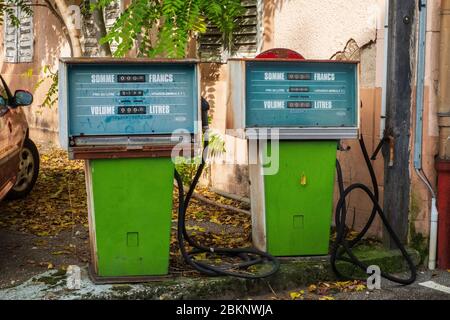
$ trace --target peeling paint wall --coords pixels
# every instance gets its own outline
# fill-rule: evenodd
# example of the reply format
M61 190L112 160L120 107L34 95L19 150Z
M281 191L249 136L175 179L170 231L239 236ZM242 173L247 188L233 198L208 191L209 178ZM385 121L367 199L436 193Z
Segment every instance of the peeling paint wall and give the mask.
M34 101L32 106L24 108L30 128L30 134L32 139L41 143L51 143L56 145L58 140L58 121L57 104L51 108L41 106L51 82L47 79L43 84L36 89L36 85L43 77L42 68L47 65L51 66L52 71L56 73L58 66L58 60L60 56L70 56L70 48L61 30L61 25L58 19L45 7L33 7L34 17L34 54L32 63L20 63L16 64L4 62L3 26L0 27L0 69L2 74L11 90L21 89L28 90L34 94ZM31 70L31 76L26 74Z
M310 59L327 59L338 54L361 62L361 128L369 153L374 151L380 139L380 118L384 57L384 34L385 0L349 0L339 1L325 0L321 1L307 0L266 0L264 6L264 38L263 50L278 47L286 47L297 51ZM434 166L434 158L437 153L438 130L436 112L437 67L439 52L439 9L440 1L428 1L429 7L428 25L426 90L424 121L424 168L434 186L436 181ZM338 154L343 166L345 183L361 182L370 185L370 178L362 157L357 141L344 141L343 143L351 147L353 151ZM416 232L427 234L428 228L430 195L411 169L413 194L415 200L414 215L409 216ZM359 230L365 223L372 210L371 201L361 192L357 191L350 196L349 207L348 224ZM384 177L384 160L381 154L373 164L377 175L381 196L380 203L383 203ZM221 174L217 181L220 187L232 191L238 189L232 175L226 175L227 169L220 168ZM378 217L368 234L381 237L382 226ZM232 146L231 150L235 150L235 139L227 139L227 146ZM226 184L222 177L226 177ZM414 117L410 120L414 123Z
M340 1L328 0L265 0L263 18L263 50L278 47L286 47L295 50L312 59L327 59L337 54L361 61L361 96L363 105L361 112L361 127L369 152L373 151L378 143L380 127L381 85L383 77L384 23L384 0L344 0ZM59 23L46 8L35 7L35 55L32 64L9 64L0 59L0 70L13 89L21 88L33 91L36 84L41 77L40 70L44 65L53 65L53 70L57 69L57 56L69 56L70 52L61 30ZM434 166L434 158L437 153L438 129L436 113L439 51L440 0L429 1L426 79L424 125L424 169L434 186L436 181ZM206 64L201 67L202 77L202 95L209 99L212 109L212 127L224 134L226 117L225 108L228 94L227 84L229 80L225 65L217 64ZM42 141L51 141L56 143L58 123L56 106L51 110L40 107L48 87L48 82L35 92L35 103L27 112L34 139ZM248 195L248 179L246 166L223 165L219 163L212 166L209 181L215 188L242 195ZM370 184L368 173L363 163L357 142L345 140L344 144L351 146L353 151L338 155L342 162L346 184L357 182ZM429 206L430 197L426 189L411 170L414 199L414 213L411 218L417 232L428 234ZM358 229L364 224L371 210L371 204L365 196L356 192L350 197L349 224ZM226 136L227 156L240 155L245 163L247 145L245 141ZM377 174L381 195L383 192L383 160L380 155L378 160L373 162ZM382 228L378 219L370 234L380 236ZM33 77L22 76L29 69L33 69ZM0 52L4 49L1 43ZM4 32L0 32L1 40Z

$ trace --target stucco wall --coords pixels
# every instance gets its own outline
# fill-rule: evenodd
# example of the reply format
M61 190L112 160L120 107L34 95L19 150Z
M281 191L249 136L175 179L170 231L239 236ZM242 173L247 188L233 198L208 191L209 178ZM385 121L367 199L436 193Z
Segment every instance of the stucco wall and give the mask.
M279 47L284 47L298 51L307 58L314 59L327 59L336 53L344 50L350 39L354 39L357 46L365 46L364 50L355 52L355 59L362 60L361 67L361 87L375 89L375 85L377 74L378 53L379 47L375 44L377 36L377 30L383 7L378 5L381 0L360 1L356 0L337 1L291 0L265 0L264 4L263 25L263 50ZM242 195L248 195L248 181L243 181L240 173L245 172L241 166L237 175L234 166L218 165L211 178L213 185L228 192L236 192ZM222 68L222 75L212 87L209 85L208 93L214 91L214 95L208 95L214 105L214 111L213 126L222 130L224 123L222 118L227 96L225 82L231 79L222 76L227 68ZM226 143L227 153L246 153L245 144L240 140L226 136ZM373 102L374 98L369 94L370 103L365 104L363 115L365 123L372 125L375 109ZM207 72L202 72L203 79L210 79ZM368 132L371 141L375 139L372 132ZM219 90L211 89L215 87Z
M4 54L3 39L3 27L0 28L0 68L2 76L5 78L12 91L20 88L31 91L34 95L34 101L32 106L24 108L26 113L30 128L30 134L33 139L40 143L47 143L57 144L58 130L58 121L57 104L50 108L41 106L50 85L50 80L46 80L40 87L36 89L36 85L43 76L43 66L50 65L53 72L57 71L58 65L58 60L60 56L70 56L70 49L61 31L61 24L51 12L46 7L33 7L34 17L34 49L33 62L29 63L5 63L3 59Z
M274 47L286 47L298 51L309 59L329 59L333 53L342 49L350 38L354 39L360 46L376 38L376 24L379 6L376 0L347 0L343 1L325 0L318 1L312 0L273 0L278 7L274 13L274 21L272 27Z
M383 63L383 37L384 15L384 0L378 0L362 1L358 0L334 1L291 0L281 1L274 0L266 2L264 48L285 47L298 51L308 59L329 59L337 53L361 62L361 76L360 80L362 107L360 111L361 117L361 132L365 140L369 153L375 149L379 140L379 126L381 95L381 79ZM357 182L361 182L370 185L370 179L357 141L342 141L343 145L351 147L350 151L337 153L342 166L346 185ZM349 197L348 206L348 224L358 230L364 225L373 208L364 194L357 191ZM383 193L383 160L380 156L373 164L376 170L381 194ZM368 234L381 236L382 228L378 218ZM337 200L338 194L336 186L335 191L335 203Z
M337 52L344 50L349 40L353 39L357 46L364 48L355 52L355 57L361 61L361 97L362 101L361 118L361 127L369 152L373 151L379 140L380 123L381 87L383 75L383 48L384 0L345 0L341 1L323 0L264 0L264 23L263 46L264 50L276 47L285 47L296 50L308 58L328 59ZM70 52L61 30L60 22L45 8L36 7L34 20L35 46L33 63L21 64L7 64L0 59L0 71L13 89L21 88L35 91L35 102L27 112L33 137L42 142L57 142L57 105L50 109L40 107L49 84L44 84L38 90L34 90L35 85L42 76L41 69L44 65L53 65L53 70L57 70L57 60L59 56L69 56ZM426 88L424 123L424 168L432 183L435 184L434 158L437 152L438 129L436 116L437 68L439 52L439 1L428 1L430 8L428 26ZM202 95L208 98L213 108L213 116L212 127L224 133L225 125L225 108L228 95L227 88L228 77L225 65L202 65ZM227 191L244 195L248 193L248 183L246 166L219 165L212 166L210 181L214 187ZM417 232L428 233L429 202L429 194L411 168L412 181L411 220ZM358 144L354 141L343 141L352 147L352 151L338 155L343 165L345 183L361 182L369 184L367 170L363 164ZM350 197L349 224L358 229L364 224L371 209L370 202L361 194L356 193ZM246 142L226 136L227 154L246 154ZM380 192L383 193L383 161L381 157L373 163L378 176ZM371 230L371 234L380 236L382 231L379 221ZM31 78L23 75L30 69L34 70ZM0 41L0 50L3 54L3 41ZM0 31L0 40L3 38L3 30Z
M286 47L297 51L310 59L328 59L337 52L344 50L349 40L353 39L357 46L362 47L353 58L361 62L361 131L370 154L374 151L380 139L380 118L384 56L384 21L385 15L384 0L370 0L366 1L356 0L335 1L329 0L320 1L306 0L269 0L265 2L264 19L264 50L277 47ZM436 90L439 37L439 1L429 1L427 56L426 90L424 118L424 142L423 155L424 169L434 186L436 181L434 166L434 158L437 152L437 144L438 130L436 112ZM411 231L428 234L430 195L411 167L410 172L412 178L410 215ZM360 182L370 185L370 180L357 141L344 141L343 144L352 147L351 152L339 153L338 157L342 162L345 184ZM356 191L349 199L349 207L348 224L359 230L365 223L372 209L371 203L363 193ZM229 169L221 167L219 176L212 182L231 192L237 189L238 183ZM381 195L380 203L383 203L384 179L384 160L381 153L377 160L372 163L376 171ZM382 226L378 218L368 234L379 236L382 234ZM227 146L232 152L236 152L236 139L227 139ZM411 134L413 137L414 117L410 120L413 125ZM413 155L413 140L411 140L411 155ZM242 147L239 152L246 152Z

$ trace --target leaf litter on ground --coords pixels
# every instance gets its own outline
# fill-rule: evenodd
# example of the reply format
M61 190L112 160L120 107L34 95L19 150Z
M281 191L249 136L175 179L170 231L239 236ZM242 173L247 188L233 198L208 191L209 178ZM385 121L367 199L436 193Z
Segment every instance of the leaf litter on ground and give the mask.
M41 159L39 176L33 191L24 199L13 201L0 201L0 227L42 237L42 241L35 241L34 246L46 247L46 238L58 235L61 231L72 230L78 225L88 230L87 200L86 193L83 161L69 160L67 152L57 148L47 148L43 149L39 146ZM212 206L193 198L187 213L187 230L198 243L208 246L234 248L251 246L251 219L248 215ZM192 272L183 261L179 252L176 235L177 203L177 191L174 187L173 220L173 226L171 232L171 272ZM225 198L202 187L197 187L196 192L209 199L219 203L245 208L245 204L238 201ZM70 250L54 250L49 254L56 255L68 254ZM209 254L207 257L218 263L221 259ZM51 265L50 261L47 265Z

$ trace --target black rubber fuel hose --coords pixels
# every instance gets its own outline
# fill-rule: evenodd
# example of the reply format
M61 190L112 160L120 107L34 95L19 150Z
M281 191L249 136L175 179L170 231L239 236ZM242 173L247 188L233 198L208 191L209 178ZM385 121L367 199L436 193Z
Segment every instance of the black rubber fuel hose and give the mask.
M388 273L381 271L381 276L389 280L400 284L407 285L412 284L416 279L417 273L416 266L387 219L382 208L379 204L379 192L377 179L366 148L362 135L359 141L362 153L371 177L373 192L365 184L356 183L344 188L342 169L338 160L336 166L340 197L336 207L335 215L336 231L336 239L331 251L331 262L332 268L336 275L341 278L348 278L339 271L336 264L338 260L349 262L357 266L365 273L367 270L368 266L362 262L353 254L352 249L360 242L367 232L372 224L376 216L379 215L388 233L406 261L410 271L410 277L406 279L399 278ZM370 216L367 222L361 231L354 239L350 241L346 239L349 230L346 224L346 218L347 214L346 205L346 199L353 190L363 190L374 205Z
M279 270L280 264L276 258L255 248L220 248L208 247L200 244L190 237L186 228L186 213L190 203L191 198L200 178L206 163L205 161L208 151L208 138L205 136L201 162L187 193L185 197L184 193L183 182L179 173L175 169L175 177L178 187L178 220L177 237L181 253L186 263L196 270L209 276L230 276L249 279L257 279L269 277L274 274ZM201 253L210 253L240 259L241 263L224 263L220 265L214 265L195 259L195 256ZM247 271L249 267L267 263L271 265L270 269L259 273L255 273ZM209 110L209 106L205 99L202 98L202 113L203 131L207 129L207 119L204 115ZM185 241L194 249L188 252L185 246Z

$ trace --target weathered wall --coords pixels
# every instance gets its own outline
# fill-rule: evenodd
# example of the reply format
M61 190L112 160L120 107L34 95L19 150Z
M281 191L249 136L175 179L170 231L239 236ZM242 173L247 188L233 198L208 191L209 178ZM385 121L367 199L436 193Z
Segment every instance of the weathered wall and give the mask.
M384 1L371 0L367 1L350 0L346 1L310 1L306 0L294 1L275 1L267 1L266 8L266 19L265 50L274 47L288 47L299 52L309 59L328 59L337 55L347 59L359 60L361 64L361 95L362 107L360 111L361 115L361 132L364 137L369 153L374 150L379 140L379 125L381 98L381 79L377 79L383 66L383 35ZM370 179L357 141L343 141L343 146L350 146L351 150L347 152L338 152L338 158L342 165L345 185L356 182L360 182L370 185ZM372 208L367 198L358 190L349 197L348 206L348 224L357 229L362 227L370 214ZM376 168L381 195L383 191L383 160L380 158L372 163ZM373 235L381 235L381 227L378 218L369 233ZM335 202L338 197L337 186L335 196Z
M384 56L384 0L372 0L366 1L354 0L338 1L326 0L322 1L302 0L269 0L265 2L264 19L264 50L277 47L285 47L298 51L307 58L316 59L327 59L337 54L361 61L361 132L364 137L369 153L374 151L380 139L380 118ZM439 51L439 1L429 1L427 56L426 92L424 118L424 169L433 185L435 184L434 158L437 152L438 130L436 112L437 67ZM411 166L410 173L412 178L410 216L411 235L417 233L428 234L428 228L430 196L423 184L419 181ZM343 166L345 184L360 182L370 185L370 178L357 142L344 140L343 144L352 147L350 152L340 152L338 156ZM372 209L371 203L362 192L357 191L349 197L348 224L360 229L365 223ZM213 176L212 181L215 186L231 192L245 192L247 185L243 184L240 176L236 177L232 168L220 166L217 170L219 174ZM381 154L373 164L376 171L381 195L380 203L383 203L384 179L384 161ZM227 152L245 152L245 146L237 149L236 139L227 138ZM379 236L382 234L382 227L378 218L368 234ZM215 96L216 101L223 103L223 93L221 89ZM222 120L216 119L215 124L222 127ZM411 140L411 150L413 147L413 140ZM414 125L414 117L410 120Z
M36 85L43 76L42 68L47 65L51 66L52 72L57 71L58 59L61 56L70 56L70 49L61 30L61 24L53 14L46 7L33 7L34 15L34 54L32 63L5 63L3 60L4 55L3 38L3 26L0 30L0 67L1 73L12 91L19 89L23 89L31 91L34 95L34 101L32 106L24 108L25 109L30 128L30 132L32 139L40 143L44 143L57 144L58 138L58 117L56 105L51 108L41 106L47 91L50 83L47 79L37 90ZM31 69L31 73L26 75Z
M336 53L344 50L350 39L354 40L348 51L354 50L358 46L364 46L376 41L377 31L377 19L379 15L377 0L364 1L352 0L337 2L329 0L325 1L299 0L266 0L264 4L264 19L263 50L279 47L284 47L298 51L307 58L314 59L328 59ZM247 171L240 166L235 178L236 168L228 165L219 165L217 169L220 174L212 175L212 182L215 187L245 195L249 192L248 181L243 181L241 175ZM362 58L362 83L363 87L373 88L376 75L376 66L377 48L373 44L361 52L355 51L356 59ZM246 145L243 141L226 136L227 153L246 153ZM223 87L223 82L219 81L220 88L214 96L209 95L213 99L217 110L224 110L226 102L226 87ZM213 123L214 127L222 129L224 125L221 115L215 115L220 112L215 111ZM373 103L364 109L369 111L364 114L373 112ZM209 76L203 74L204 79Z
M361 118L361 127L369 152L373 151L379 140L381 93L381 86L383 74L384 0L346 0L342 1L324 0L265 0L264 5L264 50L276 47L286 47L296 50L308 58L327 59L338 53L361 61L361 97L362 101ZM0 59L0 71L13 89L21 88L33 91L38 79L42 77L41 68L45 65L53 65L52 71L57 69L57 60L59 56L69 56L70 52L61 30L60 22L45 8L36 7L34 20L35 46L33 63L23 64L7 64ZM424 169L434 186L435 181L434 158L437 152L438 129L436 115L436 111L439 47L439 1L428 1L430 8L428 27L426 87L424 123ZM223 134L225 129L225 107L228 94L227 89L228 76L225 65L217 64L204 64L202 68L202 94L211 102L213 119L211 126ZM34 139L51 143L57 141L57 105L50 109L40 107L48 87L45 83L35 93L35 102L27 112ZM214 187L238 194L248 194L247 169L245 165L236 166L216 164L212 166L210 181ZM415 232L428 233L429 195L411 168L410 173L412 178L411 219ZM345 183L349 184L357 181L370 184L369 176L363 162L358 144L354 141L344 141L353 148L350 152L340 153L339 157L343 166ZM350 197L349 208L349 224L358 229L364 224L371 209L369 201L361 194L355 193ZM246 142L226 136L227 156L239 155L243 164L246 159ZM373 163L377 174L381 195L383 191L383 159L379 159ZM371 230L371 234L380 236L382 229L378 220L376 224ZM32 77L22 76L29 69L33 69ZM0 49L3 53L3 41L0 41ZM4 37L1 29L0 40Z
M435 158L439 152L439 131L437 114L438 110L438 81L439 77L440 35L440 7L441 1L438 0L434 1L428 1L427 35L426 52L427 57L426 62L425 87L423 130L424 134L423 149L423 169L430 181L432 186L436 186ZM429 233L430 206L431 196L424 185L411 167L411 178L412 182L411 191L410 222L410 237L414 236L419 233L426 235ZM413 131L415 128L415 117L413 120ZM413 161L413 151L412 153L411 162ZM413 150L414 145L410 146Z
M277 7L274 12L274 20L271 28L274 47L287 47L301 53L309 59L325 59L330 57L333 53L342 49L351 37L360 45L375 39L376 35L376 22L378 6L377 0L352 0L340 1L324 0L320 1L302 0L272 0Z

